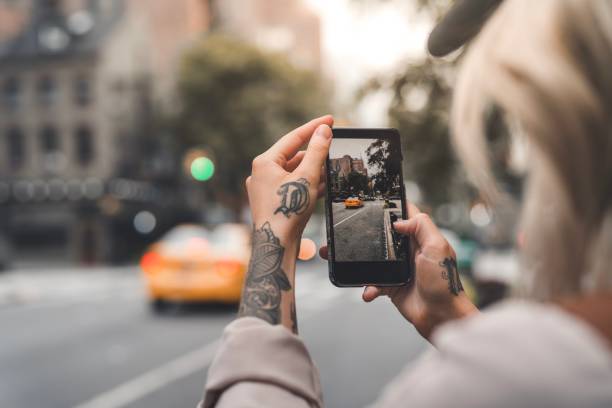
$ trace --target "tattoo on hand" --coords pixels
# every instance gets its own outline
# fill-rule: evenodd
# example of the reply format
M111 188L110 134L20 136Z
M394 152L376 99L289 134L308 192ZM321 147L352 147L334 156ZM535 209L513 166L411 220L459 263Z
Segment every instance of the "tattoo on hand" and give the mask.
M278 196L282 196L280 206L275 210L274 215L280 212L289 218L292 213L298 215L302 214L305 211L309 204L310 200L308 187L310 184L306 179L301 178L296 181L289 182L282 185L277 192Z
M448 257L438 264L446 269L442 271L442 278L448 281L449 290L453 295L458 296L459 292L464 290L458 273L456 260L451 257Z
M260 318L272 324L279 324L281 320L281 312L280 308L282 291L290 291L291 285L286 274L281 267L285 248L280 245L280 239L274 234L268 221L259 229L253 229L252 254L243 291L239 312L239 316L252 316Z

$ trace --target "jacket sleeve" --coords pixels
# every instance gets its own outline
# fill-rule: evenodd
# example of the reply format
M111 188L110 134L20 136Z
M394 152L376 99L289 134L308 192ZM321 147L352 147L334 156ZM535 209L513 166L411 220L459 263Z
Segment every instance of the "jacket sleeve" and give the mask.
M323 406L318 372L305 346L299 337L280 325L272 325L260 319L252 317L244 317L236 320L226 327L219 349L210 367L203 400L199 408L250 407L302 407L307 408Z

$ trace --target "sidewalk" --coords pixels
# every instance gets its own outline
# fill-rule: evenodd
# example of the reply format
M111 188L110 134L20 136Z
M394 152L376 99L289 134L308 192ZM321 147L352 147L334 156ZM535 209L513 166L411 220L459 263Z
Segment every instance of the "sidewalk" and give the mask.
M44 302L84 300L106 296L133 294L136 298L142 296L143 288L140 278L140 269L136 266L108 267L44 267L16 269L0 273L0 308Z

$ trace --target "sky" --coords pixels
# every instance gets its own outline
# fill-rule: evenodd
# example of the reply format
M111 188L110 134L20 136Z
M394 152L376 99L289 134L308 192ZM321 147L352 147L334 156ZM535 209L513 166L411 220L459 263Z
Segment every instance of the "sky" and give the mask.
M352 101L355 91L371 77L384 72L392 72L403 61L424 57L426 42L432 23L425 16L414 11L412 2L405 0L394 0L380 3L364 1L358 4L355 0L303 0L320 15L322 27L322 46L324 61L324 70L334 83L336 90L336 103L342 106L348 104ZM379 95L354 118L352 125L386 126L386 101L385 95Z

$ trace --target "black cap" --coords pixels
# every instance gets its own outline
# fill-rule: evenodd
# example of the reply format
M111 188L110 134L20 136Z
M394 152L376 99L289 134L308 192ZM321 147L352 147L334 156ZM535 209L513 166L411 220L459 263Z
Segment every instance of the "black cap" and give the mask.
M503 0L456 0L452 7L438 23L430 34L428 41L428 49L431 55L438 57L444 56L457 49L476 36L488 18Z

